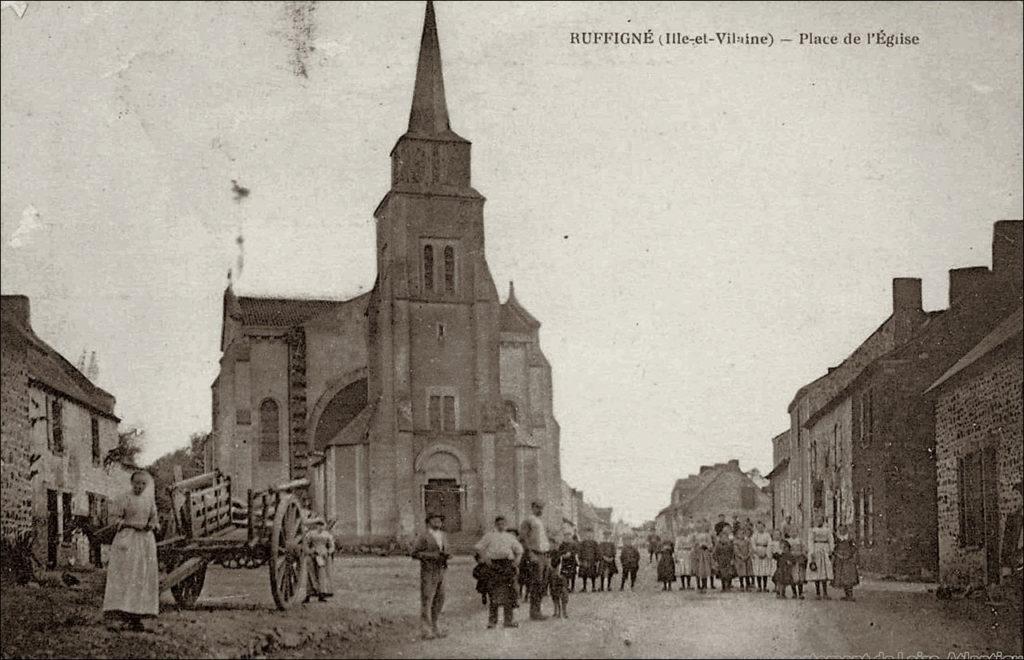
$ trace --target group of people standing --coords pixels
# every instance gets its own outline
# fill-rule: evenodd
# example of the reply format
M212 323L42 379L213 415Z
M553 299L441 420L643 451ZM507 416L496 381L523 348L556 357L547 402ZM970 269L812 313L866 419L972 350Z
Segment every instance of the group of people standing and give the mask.
M701 595L714 588L717 578L723 592L732 591L734 579L738 590L762 593L774 592L778 598L786 598L787 587L795 598L804 599L804 585L813 582L817 599L829 599L829 584L844 590L843 600L854 600L852 590L859 582L857 546L846 525L839 525L834 533L825 523L823 516L816 515L806 537L788 516L782 528L769 531L764 522L739 521L735 516L731 524L722 513L713 527L707 519L686 522L674 540L663 540L653 535L648 539L649 561L657 557L657 578L665 591L670 591L678 576L682 590L696 588Z

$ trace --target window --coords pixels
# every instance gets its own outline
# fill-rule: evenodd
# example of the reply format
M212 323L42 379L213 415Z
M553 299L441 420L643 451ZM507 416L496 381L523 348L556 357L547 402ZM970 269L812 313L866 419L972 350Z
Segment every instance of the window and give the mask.
M874 405L875 399L873 388L868 388L861 393L859 400L858 412L859 430L859 438L862 445L869 445L872 441L875 429L875 409Z
M443 341L445 337L446 331L446 327L444 323L437 323L437 338L439 341Z
M455 400L453 396L443 396L443 429L446 431L455 431Z
M958 460L959 522L959 542L962 547L981 546L985 541L985 524L986 516L998 515L993 506L990 498L985 496L988 490L994 489L995 455L994 448L989 447L966 455Z
M268 461L280 461L279 424L279 407L275 400L267 398L261 403L259 411L260 435L260 459Z
M453 246L449 245L444 247L443 253L444 259L444 271L445 293L455 293L455 252Z
M428 393L428 404L429 428L434 431L455 431L457 427L457 412L456 397L453 391L447 390L443 391L434 390Z
M423 254L422 259L423 294L434 294L452 295L458 292L458 271L457 252L458 240L449 239L426 238L421 240Z
M62 413L62 401L56 397L51 400L50 407L52 430L49 447L52 453L61 455L64 451Z
M423 269L424 287L426 291L433 291L434 287L434 250L433 245L428 244L423 247Z
M813 488L813 508L817 510L824 508L824 481L821 479L814 479Z
M91 420L91 440L92 462L94 466L99 466L101 462L101 453L99 427L99 423L97 418L93 417Z
M865 520L866 534L864 538L867 545L872 545L874 541L874 535L873 514L874 510L873 505L873 493L871 487L867 491L866 498L864 502L864 516Z
M862 514L864 505L864 496L862 491L859 491L855 497L854 502L854 510L855 526L858 540L863 542L864 538L864 519Z
M756 508L756 491L754 487L750 486L742 486L740 492L741 506L743 509L750 510Z

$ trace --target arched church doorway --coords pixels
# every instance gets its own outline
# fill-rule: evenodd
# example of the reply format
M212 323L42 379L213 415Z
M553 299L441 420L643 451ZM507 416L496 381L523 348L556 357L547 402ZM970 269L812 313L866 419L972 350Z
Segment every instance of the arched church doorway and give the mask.
M415 468L420 488L420 498L421 509L424 517L433 514L443 515L445 519L444 530L452 535L469 530L464 523L469 506L467 494L470 479L473 473L466 457L458 448L447 444L436 444L424 449L417 458Z
M463 490L456 479L441 478L443 479L428 479L424 487L424 508L426 516L438 514L442 515L445 521L444 528L447 533L456 533L462 530L462 500Z

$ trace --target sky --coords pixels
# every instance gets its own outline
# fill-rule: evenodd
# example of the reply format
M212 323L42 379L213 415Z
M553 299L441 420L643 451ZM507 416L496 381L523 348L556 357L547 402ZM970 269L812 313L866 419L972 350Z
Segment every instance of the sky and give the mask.
M788 426L786 407L797 389L846 357L891 311L891 278L922 277L926 310L946 306L948 268L990 264L992 222L1022 213L1021 3L438 3L436 8L451 128L473 142L473 184L485 197L486 256L502 296L513 279L518 299L542 322L541 343L553 366L555 412L562 429L563 477L594 503L636 523L668 504L672 484L704 464L738 458L743 469L771 470L771 437ZM389 151L407 124L423 15L422 3L28 3L22 16L2 10L0 265L3 293L30 295L35 332L74 362L83 350L97 351L100 385L116 395L119 417L146 430L145 461L185 445L190 434L210 428L210 385L218 370L221 296L244 235L244 266L235 286L239 293L347 298L370 288L375 275L373 211L389 186ZM570 32L649 30L656 34L728 31L772 34L774 46L572 45ZM805 46L780 41L807 32L841 35L881 30L919 35L919 46ZM250 191L237 200L232 180Z

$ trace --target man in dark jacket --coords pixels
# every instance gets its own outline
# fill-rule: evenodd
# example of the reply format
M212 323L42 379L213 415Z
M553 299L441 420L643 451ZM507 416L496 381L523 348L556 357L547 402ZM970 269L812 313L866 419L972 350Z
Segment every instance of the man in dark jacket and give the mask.
M438 627L439 616L443 608L445 596L444 589L444 579L447 567L447 561L449 557L447 538L443 530L444 516L434 513L427 516L427 529L419 534L413 545L411 556L420 562L421 572L421 615L422 637L428 640L447 636Z
M582 592L587 592L587 580L589 579L591 583L591 590L596 592L596 581L598 576L599 566L599 551L598 544L592 537L592 532L590 532L587 538L580 542L578 558L579 560L579 575L582 580Z
M605 532L604 536L605 540L599 544L598 550L600 557L600 590L603 591L607 588L609 592L612 590L612 579L614 575L618 573L616 561L616 545L611 539L611 532Z
M632 590L635 586L635 582L639 566L640 558L639 550L633 545L633 541L631 537L625 537L623 540L623 546L620 552L620 560L622 568L622 575L620 587L620 591L623 591L628 576Z

